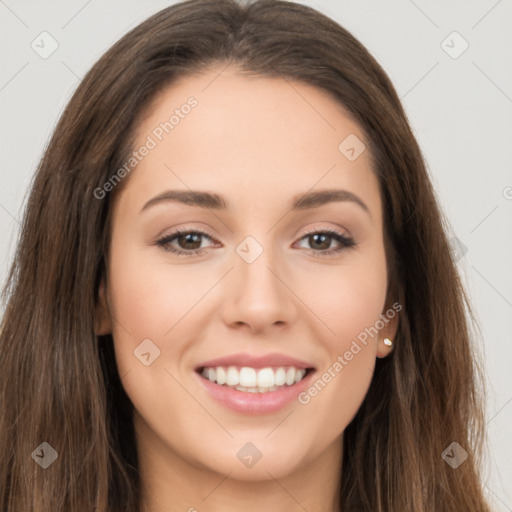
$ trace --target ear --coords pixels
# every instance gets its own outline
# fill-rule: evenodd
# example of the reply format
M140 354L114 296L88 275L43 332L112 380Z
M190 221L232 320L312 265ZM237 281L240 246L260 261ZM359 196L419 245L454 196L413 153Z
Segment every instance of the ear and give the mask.
M381 316L382 322L384 325L382 329L380 329L378 337L377 356L379 358L383 358L389 355L394 348L396 335L398 329L399 317L399 311L401 311L402 307L397 301L392 306L385 309ZM388 346L383 342L387 337L394 345Z
M104 282L104 279L102 279L100 284L98 296L98 301L96 305L95 318L95 327L94 327L96 336L101 335L111 334L112 328L109 310L108 305L106 298L106 294Z

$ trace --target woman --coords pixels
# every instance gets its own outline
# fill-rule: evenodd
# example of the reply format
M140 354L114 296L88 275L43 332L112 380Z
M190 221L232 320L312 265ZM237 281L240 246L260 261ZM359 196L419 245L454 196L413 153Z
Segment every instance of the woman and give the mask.
M449 250L441 214L420 151L388 76L355 38L331 20L308 7L282 1L264 0L243 7L232 1L194 0L163 9L127 34L102 57L83 80L63 114L38 169L24 219L19 246L6 291L9 298L2 326L0 371L2 392L0 502L4 511L141 511L208 510L409 511L488 510L480 484L478 463L484 434L479 389L480 371L472 354L464 308L468 305Z

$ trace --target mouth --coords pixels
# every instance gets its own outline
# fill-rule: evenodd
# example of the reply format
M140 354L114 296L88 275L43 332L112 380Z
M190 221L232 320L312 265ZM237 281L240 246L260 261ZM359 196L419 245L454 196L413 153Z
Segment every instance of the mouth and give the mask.
M279 411L290 405L297 400L298 395L310 385L316 372L316 368L310 363L296 359L287 355L274 353L256 357L248 354L236 354L204 362L195 368L195 373L204 392L206 398L232 411L246 415L260 415Z
M312 367L305 368L293 366L269 366L261 368L257 368L248 366L232 366L202 366L196 369L196 372L204 379L216 385L246 393L273 393L285 389L293 387L298 384L316 370Z

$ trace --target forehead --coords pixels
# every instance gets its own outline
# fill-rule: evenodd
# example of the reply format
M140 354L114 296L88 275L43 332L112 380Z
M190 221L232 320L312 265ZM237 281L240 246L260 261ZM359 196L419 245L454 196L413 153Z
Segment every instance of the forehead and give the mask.
M307 137L312 143L326 135L356 134L360 139L364 137L358 125L344 106L323 89L285 77L269 77L261 75L250 75L236 68L226 68L216 65L195 74L183 76L156 95L145 112L144 119L139 123L137 134L139 139L155 130L159 132L159 125L170 122L173 135L188 131L187 124L197 130L196 120L201 122L204 129L214 128L208 138L225 139L226 135L233 141L243 139L244 147L256 146L260 141L269 142L277 133L280 142L284 143L287 135ZM186 105L193 99L197 105L191 109ZM156 137L168 135L169 129ZM188 116L190 121L183 122Z
M282 199L310 189L342 186L354 192L365 192L368 202L379 201L376 179L371 168L371 160L363 132L341 105L324 90L282 77L245 76L237 69L214 67L202 73L183 77L165 89L155 97L137 128L135 149L148 145L151 149L138 164L130 179L139 194L159 193L163 187L226 190L237 194L248 193L259 196L261 200ZM355 159L346 153L347 144L360 153Z

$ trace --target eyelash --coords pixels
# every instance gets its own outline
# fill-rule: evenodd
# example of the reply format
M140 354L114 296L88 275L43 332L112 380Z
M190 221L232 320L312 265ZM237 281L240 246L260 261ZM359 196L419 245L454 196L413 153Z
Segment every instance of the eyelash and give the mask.
M312 250L312 255L315 257L327 257L336 255L344 250L355 247L357 244L354 239L332 229L322 229L318 230L313 230L308 232L303 235L300 240L315 234L322 234L332 238L342 245L336 249L331 249L324 251L316 251ZM179 237L185 235L193 234L203 236L213 241L213 238L206 233L199 231L190 230L188 231L176 230L176 231L157 240L156 244L164 250L164 251L173 253L179 256L191 256L203 254L206 248L187 250L175 249L170 246L170 242Z

